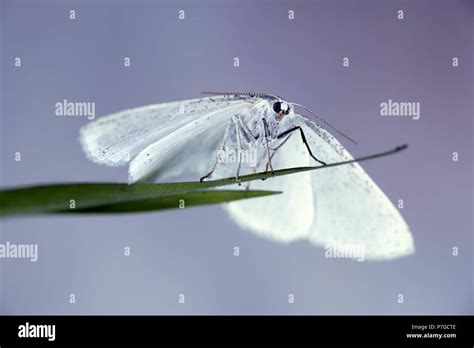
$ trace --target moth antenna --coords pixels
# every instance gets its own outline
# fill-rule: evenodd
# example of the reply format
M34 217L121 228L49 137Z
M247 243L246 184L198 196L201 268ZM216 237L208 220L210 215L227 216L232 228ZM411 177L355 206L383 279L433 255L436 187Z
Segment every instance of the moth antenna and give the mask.
M256 97L267 97L276 99L280 100L284 100L282 98L276 95L271 94L267 93L263 93L257 92L258 93L246 92L220 92L204 91L200 93L203 95L234 95Z
M353 139L349 136L336 128L327 121L312 111L307 107L301 104L291 102L292 105L301 107L302 108L311 114L326 125L328 126L346 139L356 145L358 145L358 143Z

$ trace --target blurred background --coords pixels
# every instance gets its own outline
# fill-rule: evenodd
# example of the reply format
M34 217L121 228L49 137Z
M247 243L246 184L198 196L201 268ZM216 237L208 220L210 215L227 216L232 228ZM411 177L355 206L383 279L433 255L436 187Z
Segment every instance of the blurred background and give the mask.
M308 106L359 141L359 146L345 145L354 156L385 150L407 142L410 148L398 155L363 163L365 169L393 202L405 201L401 212L411 228L416 244L416 254L389 262L358 262L348 259L325 259L323 250L303 241L283 246L237 228L218 205L157 213L101 216L43 216L0 219L0 242L39 244L38 262L23 259L0 259L0 314L469 314L473 314L473 99L473 1L242 1L1 1L1 187L63 182L127 182L127 168L100 167L86 159L78 142L78 130L89 121L84 117L55 117L55 104L64 100L96 103L96 116L148 104L195 98L204 90L271 92ZM421 103L421 119L380 116L380 103L390 100ZM234 247L240 247L240 256L234 256ZM124 67L125 58L130 57L130 67ZM349 66L343 67L344 57L349 58ZM453 152L458 152L459 161L453 161ZM289 294L294 294L294 303L289 303ZM21 66L15 66L16 58L21 58ZM21 153L21 161L14 161L17 153ZM458 66L453 66L453 57L458 58ZM185 303L179 303L180 294L184 295ZM123 255L129 246L131 255ZM397 303L401 293L405 301Z

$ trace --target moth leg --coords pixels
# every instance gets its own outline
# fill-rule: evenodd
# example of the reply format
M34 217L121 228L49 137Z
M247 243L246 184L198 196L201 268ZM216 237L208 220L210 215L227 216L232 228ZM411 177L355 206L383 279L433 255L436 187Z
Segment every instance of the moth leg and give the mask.
M286 135L298 130L300 131L301 138L307 149L311 157L319 163L323 165L327 165L328 164L320 160L314 156L308 144L304 133L301 127L300 126L296 126L294 127L289 129L283 132L277 136L277 139L279 139L285 136Z
M259 135L254 134L250 128L244 123L240 117L238 117L238 122L242 130L243 135L245 136L248 141L250 139L248 135L249 135L255 140L259 138ZM250 187L250 182L247 182L245 185L245 189L248 191ZM257 168L253 168L253 174L255 174L257 170Z
M200 178L200 182L202 182L206 179L212 175L216 168L219 161L219 155L218 155L212 168L208 173Z
M241 118L239 116L238 121L239 123L244 132L251 135L254 139L254 140L259 138L259 136L258 134L256 135L251 131L247 125L243 123Z
M284 145L293 134L294 133L291 133L283 140L284 141L275 148L272 148L273 151L270 157L270 160L273 159L273 158L277 151L279 149ZM266 165L266 169L264 170L268 171L269 169L269 165L270 161L268 161Z
M234 123L237 139L237 147L238 165L236 175L236 182L240 187L241 183L240 179L241 159L241 152L242 146L241 139L241 135L239 126L238 121L237 122L233 116L232 121Z
M268 161L266 166L266 170L267 172L269 167L272 172L273 172L273 168L271 163L271 159L272 157L270 153L270 149L268 143L268 139L269 135L268 124L267 122L263 117L262 121L264 126L265 136L265 142L267 151Z
M219 162L219 152L218 155L217 154L216 159L212 168L208 173L200 178L200 182L202 182L206 179L212 175L216 168ZM224 151L229 135L230 122L229 125L227 127L223 138L222 145L220 148L221 151Z

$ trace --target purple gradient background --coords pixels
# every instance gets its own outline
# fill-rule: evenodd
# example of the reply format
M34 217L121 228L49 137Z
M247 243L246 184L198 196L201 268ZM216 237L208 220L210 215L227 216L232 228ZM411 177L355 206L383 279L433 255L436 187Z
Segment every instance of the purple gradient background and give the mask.
M473 188L472 67L474 7L472 1L363 1L187 1L120 1L3 1L1 9L2 43L1 186L62 182L95 181L126 182L126 168L99 167L86 159L78 143L78 130L88 119L54 117L54 104L63 100L96 102L96 116L136 106L197 97L202 90L268 91L307 105L359 140L360 146L347 146L354 155L363 155L407 142L411 147L402 154L362 164L393 202L403 197L406 205L402 212L413 232L417 249L415 255L389 262L374 263L324 258L324 250L304 242L282 245L254 236L233 224L218 206L196 208L160 213L94 217L32 217L1 220L1 243L39 243L39 261L0 259L0 314L93 314L97 313L176 314L186 313L239 314L473 314ZM378 104L389 99L421 102L421 120L380 117ZM123 68L123 57L131 57L133 67ZM77 19L70 22L67 10L76 9ZM123 257L123 247L131 246L133 256ZM398 21L396 10L405 9L405 20ZM179 293L186 294L186 305L177 304ZM184 8L187 19L177 20L177 11ZM350 68L342 68L342 57L350 57ZM18 55L24 66L14 69L13 62ZM451 67L452 56L459 57L460 67ZM452 151L459 152L460 162L451 162ZM68 294L76 293L76 304L68 304ZM295 21L287 20L288 9L295 10ZM14 152L22 152L22 162L14 162ZM452 257L452 246L459 246L460 256ZM240 246L240 257L233 257L233 246ZM295 304L288 304L288 293L295 293ZM397 294L404 293L405 303L397 304ZM232 67L235 56L240 57L240 68Z

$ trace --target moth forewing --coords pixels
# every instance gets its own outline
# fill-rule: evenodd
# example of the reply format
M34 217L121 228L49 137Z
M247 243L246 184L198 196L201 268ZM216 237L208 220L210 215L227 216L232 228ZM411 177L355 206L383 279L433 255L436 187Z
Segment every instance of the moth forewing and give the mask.
M255 100L230 96L216 96L175 102L156 104L125 110L101 117L81 127L79 140L87 157L95 163L111 166L119 166L126 165L136 157L143 149L152 144L195 121L233 104L252 105Z

